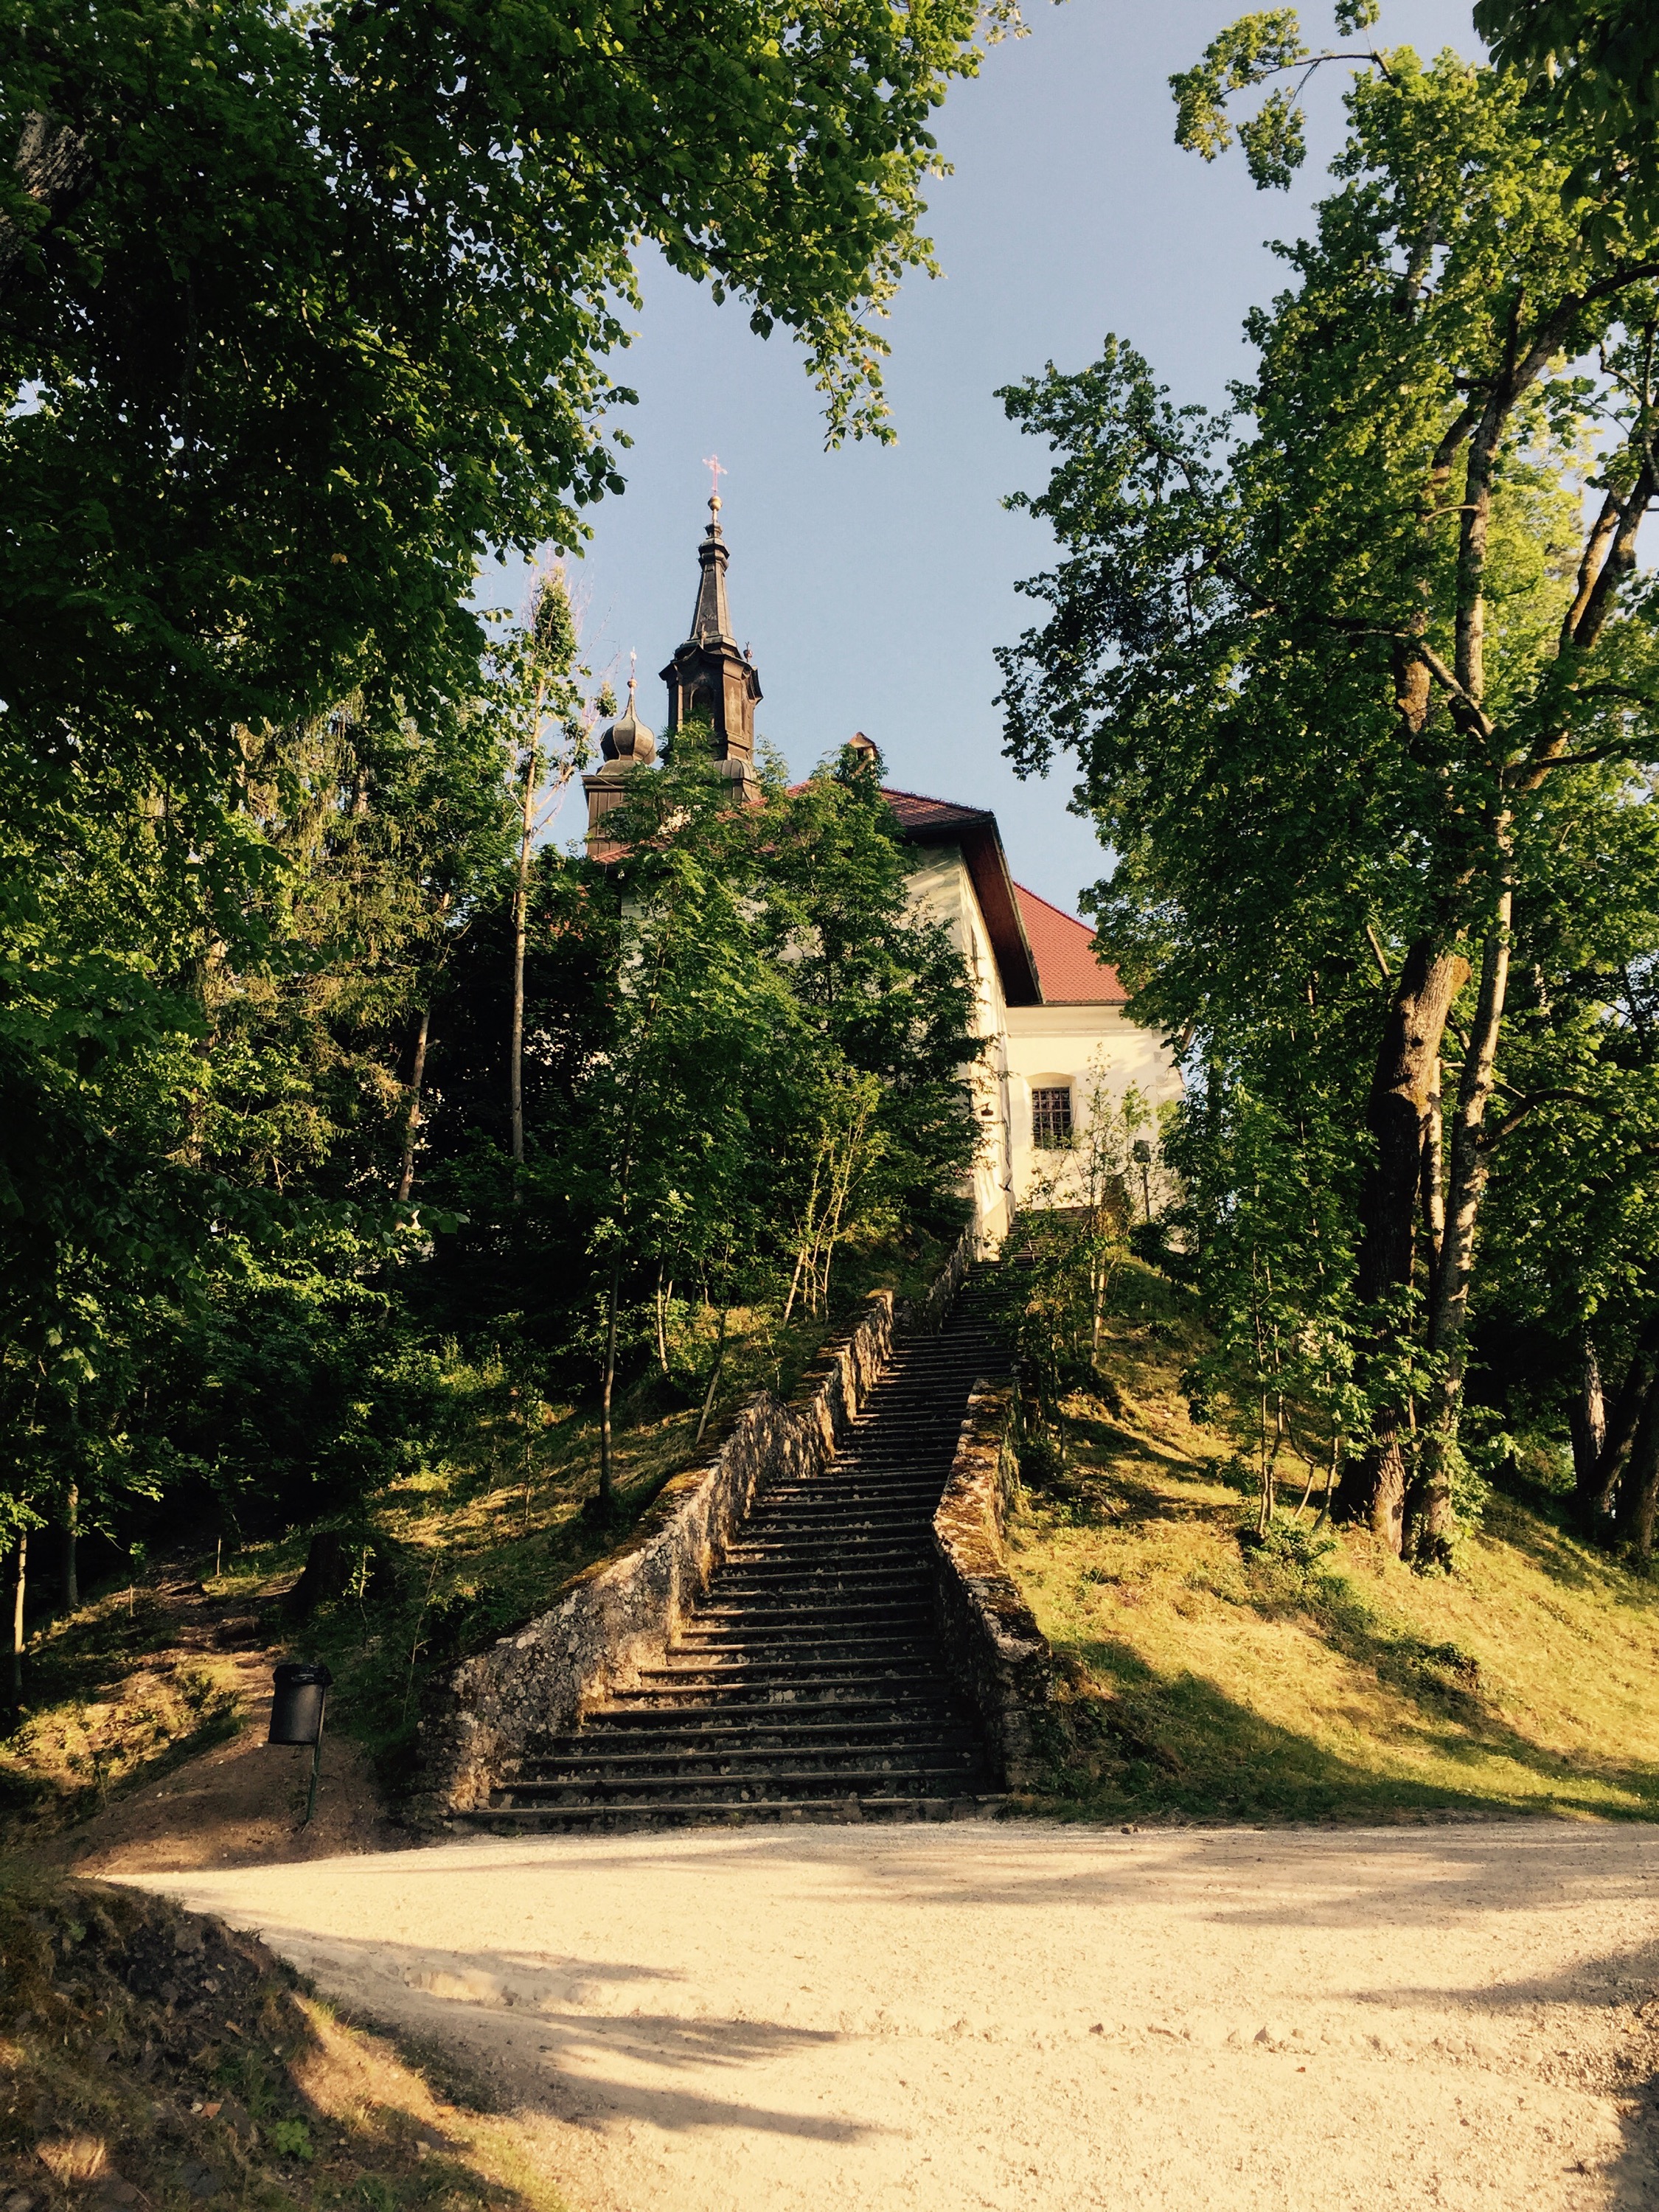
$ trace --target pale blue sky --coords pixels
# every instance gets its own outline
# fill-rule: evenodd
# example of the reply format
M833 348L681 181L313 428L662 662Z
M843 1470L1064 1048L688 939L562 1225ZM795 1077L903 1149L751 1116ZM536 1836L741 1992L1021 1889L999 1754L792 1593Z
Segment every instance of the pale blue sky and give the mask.
M1291 195L1255 192L1236 149L1211 166L1174 148L1168 82L1241 8L1238 0L1069 0L1059 8L1030 0L1030 36L991 51L979 79L954 89L934 127L955 174L930 186L928 224L946 274L909 283L886 329L894 348L887 380L900 443L825 453L815 396L788 339L757 340L738 307L715 307L698 288L650 268L639 338L617 367L641 399L628 416L627 494L594 510L595 538L570 573L599 659L638 649L644 717L660 729L664 696L656 674L684 635L692 610L708 483L702 456L720 453L734 628L753 647L765 695L757 723L799 773L860 727L882 745L894 784L996 809L1016 876L1069 908L1105 865L1090 824L1068 813L1069 775L1020 782L1001 757L994 646L1012 640L1030 616L1013 582L1045 564L1044 533L1000 499L1043 481L1044 450L1006 423L994 390L1043 366L1083 367L1112 330L1143 350L1176 398L1215 401L1249 362L1239 332L1244 312L1284 281L1263 241L1297 234L1337 138L1343 70L1323 70L1310 88L1310 161ZM1467 0L1384 0L1380 41L1476 52ZM1328 8L1303 13L1310 45L1331 40ZM574 806L556 834L576 832Z

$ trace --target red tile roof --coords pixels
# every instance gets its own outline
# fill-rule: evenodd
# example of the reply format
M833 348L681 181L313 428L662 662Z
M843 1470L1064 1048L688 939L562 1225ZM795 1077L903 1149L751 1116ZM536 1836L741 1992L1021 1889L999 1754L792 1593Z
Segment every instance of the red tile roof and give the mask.
M1021 918L1036 963L1045 1004L1127 1003L1128 996L1114 968L1097 961L1091 949L1093 933L1090 927L1017 883L1014 887Z
M939 836L954 830L991 822L994 819L989 811L884 787L883 793L904 833Z

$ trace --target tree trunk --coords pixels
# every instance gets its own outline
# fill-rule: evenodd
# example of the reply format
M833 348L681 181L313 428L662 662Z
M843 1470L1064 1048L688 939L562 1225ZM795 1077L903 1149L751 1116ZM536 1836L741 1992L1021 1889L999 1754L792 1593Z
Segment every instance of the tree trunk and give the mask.
M1358 1291L1363 1304L1374 1304L1412 1285L1431 1103L1437 1087L1441 1048L1450 1006L1470 974L1467 960L1422 938L1410 948L1399 976L1379 1052L1368 1108L1368 1125L1376 1151L1362 1188ZM1393 1407L1380 1416L1371 1446L1346 1463L1335 1504L1336 1518L1365 1524L1395 1553L1401 1547L1406 1468L1400 1440L1406 1409Z
M723 1363L729 1319L729 1309L722 1308L716 1349L708 1389L693 1445L701 1445L712 1411Z
M14 1591L10 1681L10 1705L14 1714L20 1710L22 1702L25 1639L25 1613L27 1583L27 1534L26 1530L19 1534L16 1549Z
M528 882L535 824L534 811L541 763L539 740L544 690L538 684L525 774L520 846L514 904L514 943L512 1028L510 1051L510 1097L512 1156L516 1167L521 1169L524 1159L524 1127L522 1102L522 1056L524 1002L524 974L526 941ZM521 1178L515 1176L514 1200L521 1200Z
M1659 1502L1659 1376L1649 1383L1632 1445L1628 1464L1620 1485L1617 1523L1619 1535L1645 1561L1652 1557L1656 1505Z
M64 1609L73 1612L80 1604L77 1565L79 1487L72 1482L66 1490L62 1537L62 1593Z
M606 1322L602 1381L600 1448L600 1473L599 1499L602 1510L609 1511L614 1498L612 1462L612 1411L617 1346L621 1261L613 1261L607 1294Z
M1363 1452L1352 1455L1345 1462L1333 1510L1333 1518L1340 1522L1363 1523L1397 1556L1402 1552L1408 1472L1402 1434L1407 1427L1401 1408L1389 1408L1377 1417L1370 1443Z
M1441 1066L1437 1056L1432 1073L1425 1127L1421 1180L1422 1227L1428 1249L1429 1297L1431 1305L1437 1295L1446 1220Z
M1446 1224L1429 1333L1429 1346L1445 1364L1436 1387L1419 1492L1408 1504L1412 1551L1419 1565L1449 1567L1454 1529L1451 1480L1456 1457L1467 1346L1468 1307L1481 1202L1487 1177L1481 1130L1495 1079L1495 1064L1506 1000L1514 894L1508 878L1508 823L1498 824L1498 852L1505 872L1483 950L1480 994L1461 1075L1450 1142Z
M428 1041L431 1008L429 1004L422 1008L411 1074L410 1103L405 1127L398 1199L407 1201L411 1193L417 1134L421 1124L422 1085Z
M1593 1494L1607 1433L1607 1413L1597 1352L1587 1331L1583 1339L1582 1381L1570 1414L1575 1479L1575 1504L1578 1517L1583 1521L1586 1500Z
M1577 1498L1583 1533L1604 1540L1627 1451L1631 1448L1659 1358L1659 1316L1653 1316L1644 1324L1606 1423L1601 1449L1589 1478Z
M309 1540L306 1562L299 1580L284 1601L283 1610L290 1620L307 1621L320 1604L336 1600L343 1594L348 1585L349 1571L346 1547L338 1530L326 1529L314 1532Z
M11 163L25 194L46 212L46 229L55 226L73 211L91 189L96 173L83 136L70 124L36 110L23 114ZM27 231L11 217L0 216L0 294L24 265L28 237L41 238L42 228Z
M1368 1122L1376 1156L1366 1176L1361 1199L1362 1229L1358 1286L1361 1300L1368 1304L1412 1282L1415 1232L1432 1098L1437 1089L1441 1046L1451 1004L1470 974L1467 960L1421 939L1408 951L1395 994L1374 1075L1368 1110Z

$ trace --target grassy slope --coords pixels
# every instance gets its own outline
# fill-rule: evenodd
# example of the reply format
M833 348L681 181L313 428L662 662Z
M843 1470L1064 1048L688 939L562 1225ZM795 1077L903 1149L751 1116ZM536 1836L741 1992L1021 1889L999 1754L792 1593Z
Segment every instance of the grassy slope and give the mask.
M382 2039L346 2023L251 1937L131 1890L35 1880L0 1891L0 2197L43 2212L147 2206L154 2212L191 2212L204 2203L278 2212L564 2212L516 2128L487 2114L488 2096L421 2070Z
M1254 1517L1253 1486L1229 1470L1231 1439L1192 1423L1177 1380L1197 1339L1182 1294L1133 1262L1117 1277L1112 1343L1102 1364L1119 1389L1115 1415L1098 1398L1073 1401L1074 1460L1067 1480L1048 1494L1030 1492L1010 1533L1013 1570L1061 1660L1065 1686L1048 1741L1060 1804L1081 1816L1160 1814L1206 1818L1403 1817L1424 1809L1659 1818L1659 1592L1565 1533L1558 1495L1542 1478L1494 1496L1454 1578L1420 1578L1354 1534L1310 1562L1242 1550L1237 1531Z

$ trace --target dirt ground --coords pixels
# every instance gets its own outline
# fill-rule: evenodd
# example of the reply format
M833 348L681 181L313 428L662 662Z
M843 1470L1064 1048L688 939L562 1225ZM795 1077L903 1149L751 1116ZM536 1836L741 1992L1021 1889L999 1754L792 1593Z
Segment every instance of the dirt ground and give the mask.
M1659 2208L1659 1932L1654 1917L1659 1832L1649 1827L1541 1822L1381 1829L1112 1832L1034 1824L773 1830L647 1837L489 1840L289 1866L142 1876L150 1887L249 1929L357 2010L459 2046L518 2110L538 2162L585 2212L782 2212L893 2206L1055 2212L1082 2207L1297 2212L1365 2207Z
M262 1651L222 1662L248 1717L234 1736L189 1760L160 1780L113 1797L106 1808L58 1834L28 1844L27 1856L37 1863L79 1875L111 1877L338 1857L343 1854L397 1848L399 1834L386 1822L369 1759L349 1737L325 1733L317 1814L309 1826L302 1825L313 1757L309 1747L268 1745L273 1661Z

